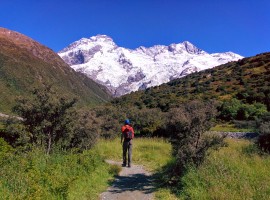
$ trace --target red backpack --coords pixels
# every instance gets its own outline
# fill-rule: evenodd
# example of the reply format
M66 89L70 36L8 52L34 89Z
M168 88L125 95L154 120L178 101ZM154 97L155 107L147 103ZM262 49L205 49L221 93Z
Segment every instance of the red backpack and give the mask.
M125 126L125 130L123 132L124 138L127 139L133 139L133 134L132 127L128 126Z

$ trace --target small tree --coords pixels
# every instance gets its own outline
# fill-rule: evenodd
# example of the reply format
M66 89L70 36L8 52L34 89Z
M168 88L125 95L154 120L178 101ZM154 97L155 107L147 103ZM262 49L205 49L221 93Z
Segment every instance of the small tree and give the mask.
M17 104L14 108L14 111L20 115L23 119L21 122L28 133L30 133L30 143L38 145L46 146L46 151L48 155L51 150L53 145L58 145L62 148L67 147L72 136L72 125L75 113L72 108L76 101L75 99L69 100L62 97L57 99L57 94L52 91L51 87L47 87L43 90L34 90L33 93L34 96L33 99L19 99Z
M76 148L80 150L90 149L96 142L98 138L98 137L101 133L100 125L101 123L99 119L96 116L94 111L80 111L78 114L78 120L77 120L75 125L74 126L74 133L70 143L70 147L72 148Z
M223 137L216 135L211 137L203 134L210 129L213 124L213 120L217 113L215 104L212 102L204 103L197 101L193 101L192 103L186 104L179 108L175 108L170 110L168 123L167 130L171 136L171 140L173 147L173 155L176 159L176 164L174 168L174 175L182 175L190 165L197 167L203 161L209 148L216 147L223 143Z

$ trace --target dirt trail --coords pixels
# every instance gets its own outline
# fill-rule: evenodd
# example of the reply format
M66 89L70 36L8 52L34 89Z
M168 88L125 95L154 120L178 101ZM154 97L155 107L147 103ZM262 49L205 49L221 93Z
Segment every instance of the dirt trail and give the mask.
M101 194L100 197L101 200L149 200L153 199L153 194L154 190L152 174L148 172L140 165L134 165L130 168L126 167L122 167L122 169L118 176L117 176L112 184L107 190L107 191ZM120 165L122 164L119 162L112 161L108 160L107 162L111 164Z
M23 118L16 116L12 116L1 113L0 112L0 117L7 118L15 118L19 120L23 120Z

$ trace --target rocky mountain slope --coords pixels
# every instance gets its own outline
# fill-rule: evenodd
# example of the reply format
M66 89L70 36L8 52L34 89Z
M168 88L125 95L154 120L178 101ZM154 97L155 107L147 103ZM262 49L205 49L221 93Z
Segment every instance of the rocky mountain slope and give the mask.
M199 72L190 74L182 78L176 79L164 84L150 88L144 91L139 91L114 99L112 104L122 107L132 108L134 106L141 108L147 107L148 108L159 108L164 111L166 111L183 103L188 101L201 99L202 100L212 100L214 99L221 102L234 98L248 104L259 103L265 104L270 112L270 52L266 52L255 56L224 64L211 69L207 69Z
M111 98L106 88L98 84L84 75L77 72L69 67L55 52L43 45L22 34L6 29L0 27L0 89L1 93L0 98L0 111L6 112L10 112L18 96L29 96L30 92L34 88L40 88L46 85L52 85L55 91L60 94L69 98L73 98L74 97L79 99L79 105L92 105L109 100Z
M187 41L177 44L172 44L168 46L158 45L148 48L142 46L134 50L121 47L118 47L111 38L105 35L98 35L88 38L83 38L71 44L59 52L59 54L67 64L77 71L81 72L92 78L94 80L104 85L112 92L114 96L118 96L149 87L158 85L194 72L217 66L231 61L235 61L244 57L231 52L210 54L194 46L194 45Z

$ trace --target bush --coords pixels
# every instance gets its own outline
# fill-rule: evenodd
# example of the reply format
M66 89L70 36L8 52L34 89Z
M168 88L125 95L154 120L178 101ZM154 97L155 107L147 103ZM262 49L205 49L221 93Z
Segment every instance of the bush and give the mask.
M224 120L253 120L257 118L262 116L263 114L267 112L267 107L263 104L259 103L247 104L242 103L240 100L236 99L233 98L233 99L224 102L219 109L220 111L220 113L219 118L220 118Z
M75 123L74 132L70 143L70 147L79 149L81 151L83 150L92 148L96 142L100 134L100 122L96 117L94 112L93 112L82 111L78 113L78 119L76 125Z
M56 93L54 93L51 87L47 87L43 90L33 90L33 98L25 99L19 99L17 104L14 108L14 111L19 114L23 119L15 121L7 121L6 125L4 138L14 146L27 145L45 147L47 155L49 154L53 148L66 149L73 147L82 148L88 148L92 147L97 135L90 127L89 121L86 116L80 116L76 110L73 107L76 102L75 98L70 100L63 97L59 97Z
M259 132L260 134L258 138L257 143L258 147L263 151L270 153L270 113L268 113L262 117L258 124L259 128Z
M96 119L97 117L99 121L99 125L100 133L101 137L105 138L110 139L117 137L121 132L121 126L120 122L122 121L123 122L126 117L126 113L119 109L115 107L111 106L100 106L102 107L97 107L92 111L95 113Z
M191 166L195 166L196 167L200 165L204 159L209 148L217 147L223 143L223 137L215 135L216 136L205 135L204 133L210 129L213 124L213 120L217 113L215 103L211 102L205 103L194 101L179 108L171 109L169 116L169 121L167 126L167 130L171 136L171 140L173 147L173 155L176 159L176 163L173 172L173 176L179 176L183 175L186 170Z

